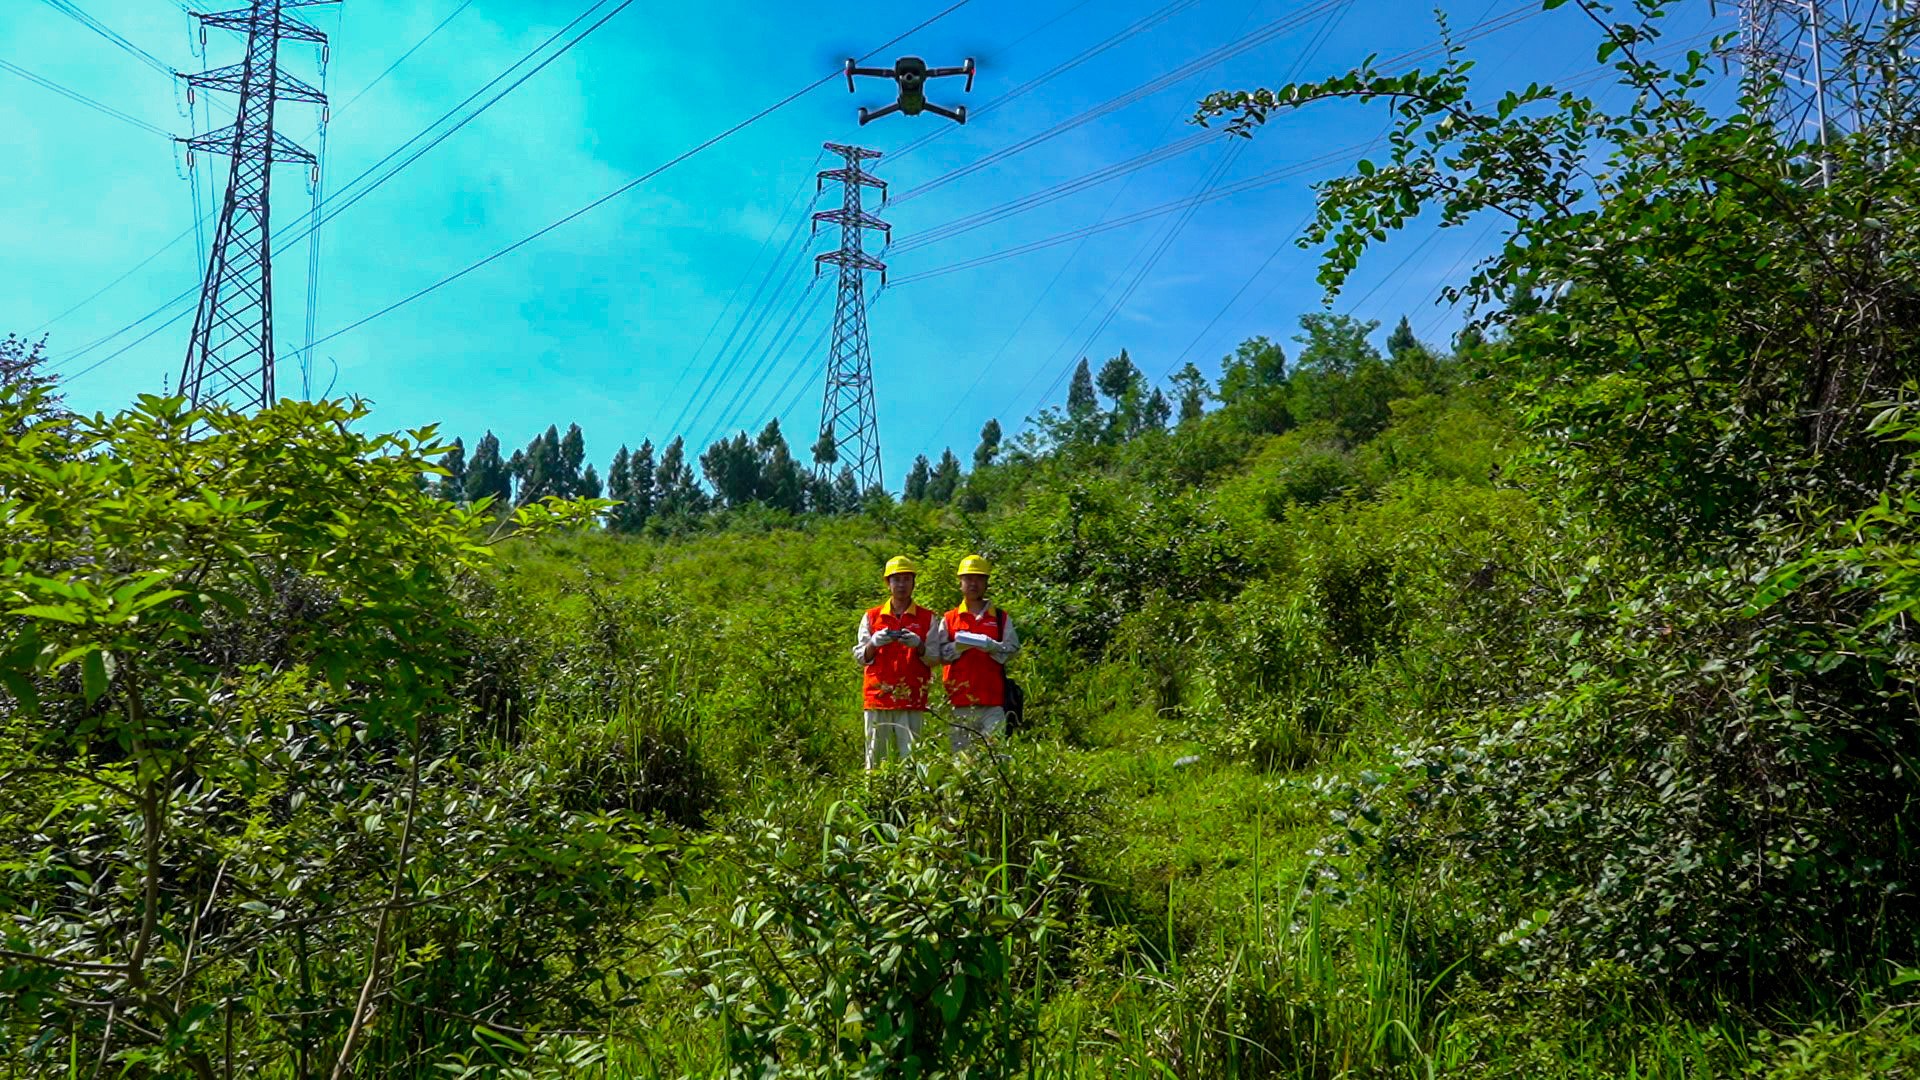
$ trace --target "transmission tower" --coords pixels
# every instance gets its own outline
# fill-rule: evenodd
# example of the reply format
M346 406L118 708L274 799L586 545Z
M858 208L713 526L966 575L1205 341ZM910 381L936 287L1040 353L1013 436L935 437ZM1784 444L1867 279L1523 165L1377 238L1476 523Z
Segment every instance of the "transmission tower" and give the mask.
M1886 147L1912 137L1919 101L1914 74L1915 21L1920 9L1914 0L1741 0L1741 52L1750 80L1779 80L1768 110L1777 130L1789 138L1805 138L1821 146L1820 181L1829 180L1825 148L1836 138L1865 134Z
M195 88L232 92L239 98L233 125L185 140L190 158L195 149L231 158L229 178L178 389L193 405L220 402L239 408L267 407L275 402L270 247L270 181L273 165L294 160L319 170L315 156L276 131L276 104L285 100L327 106L324 93L281 70L278 61L282 39L321 45L324 64L325 34L291 14L295 9L330 4L340 0L253 0L246 9L195 14L203 26L242 32L248 41L243 62L188 76L190 104Z
M862 186L877 186L884 206L886 184L862 168L861 161L882 156L878 150L828 143L824 148L844 158L844 167L817 173L817 190L828 180L840 181L844 191L842 207L813 214L814 230L823 221L841 226L840 248L816 257L816 277L823 262L839 266L837 301L820 425L820 441L815 452L817 477L831 481L835 465L843 463L850 467L861 492L884 485L873 390L863 285L865 271L879 271L884 288L886 266L863 251L864 229L878 229L890 236L890 226L862 209Z

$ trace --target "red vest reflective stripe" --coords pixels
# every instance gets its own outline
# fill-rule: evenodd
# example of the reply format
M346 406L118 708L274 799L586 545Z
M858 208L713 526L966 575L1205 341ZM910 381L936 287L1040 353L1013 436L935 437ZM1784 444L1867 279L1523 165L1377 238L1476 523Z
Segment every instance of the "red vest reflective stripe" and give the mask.
M956 707L1001 706L1005 704L1003 666L983 650L969 649L960 653L955 661L947 665L942 675L949 704ZM962 632L980 634L997 641L1002 639L997 611L991 607L981 616L972 616L963 606L946 614L945 621L950 639Z
M877 646L874 661L864 667L864 699L866 708L877 710L927 710L932 671L920 656L919 648L902 641ZM930 610L916 604L905 614L891 615L884 604L868 611L866 617L870 635L889 629L904 629L920 636L923 646L930 632L934 615Z

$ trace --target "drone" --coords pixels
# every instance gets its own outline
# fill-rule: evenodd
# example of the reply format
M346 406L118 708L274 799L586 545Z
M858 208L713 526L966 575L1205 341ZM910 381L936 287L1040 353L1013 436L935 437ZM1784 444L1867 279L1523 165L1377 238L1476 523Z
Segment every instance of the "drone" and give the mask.
M911 116L931 112L964 125L967 118L967 108L963 105L950 109L928 102L923 89L926 79L962 75L967 77L966 90L970 93L975 72L974 58L969 57L960 67L930 68L920 57L901 57L892 68L859 68L851 57L845 60L845 72L850 93L854 91L854 76L888 77L894 80L898 87L898 100L894 103L872 111L863 106L859 111L859 123L863 126L871 121L895 112Z

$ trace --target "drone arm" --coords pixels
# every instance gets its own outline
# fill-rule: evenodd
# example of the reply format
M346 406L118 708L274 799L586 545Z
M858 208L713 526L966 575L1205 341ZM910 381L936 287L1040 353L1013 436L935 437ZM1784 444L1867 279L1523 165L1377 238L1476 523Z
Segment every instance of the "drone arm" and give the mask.
M874 120L898 111L900 107L899 103L895 102L878 109L870 111L864 107L860 110L859 123L863 126Z
M927 73L928 78L964 75L967 76L966 91L971 92L975 70L974 61L971 57L961 66L930 69Z
M956 109L950 109L928 102L924 107L925 111L944 117L964 125L967 117L965 106L961 106Z
M845 60L844 70L849 92L854 92L854 77L859 76L883 77L894 78L895 72L891 69L869 68L857 67L855 59L849 58Z

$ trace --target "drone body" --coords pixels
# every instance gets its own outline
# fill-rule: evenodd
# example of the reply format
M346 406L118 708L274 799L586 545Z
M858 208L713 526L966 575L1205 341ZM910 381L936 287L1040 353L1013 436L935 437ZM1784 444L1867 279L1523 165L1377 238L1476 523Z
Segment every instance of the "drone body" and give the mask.
M966 90L970 92L975 71L974 60L969 58L959 67L929 68L921 58L908 56L900 58L892 68L859 68L851 57L845 61L845 71L850 93L854 90L853 80L856 75L893 78L897 86L897 102L875 110L860 107L859 122L863 126L875 119L896 112L911 116L929 112L965 124L967 116L966 106L949 109L927 101L923 86L929 78L966 75Z

